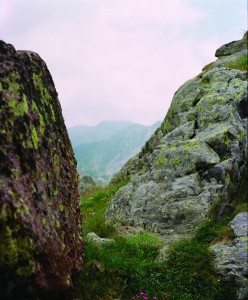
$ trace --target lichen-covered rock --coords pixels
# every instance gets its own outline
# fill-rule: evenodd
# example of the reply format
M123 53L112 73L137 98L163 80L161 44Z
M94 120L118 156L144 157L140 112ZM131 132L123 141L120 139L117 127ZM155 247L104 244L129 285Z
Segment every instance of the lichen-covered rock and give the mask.
M80 217L78 183L76 164L62 115L61 109L52 78L45 64L37 54L26 51L16 51L13 46L0 41L0 298L30 299L40 293L54 293L67 290L71 283L71 277L81 266L81 259L82 249L80 233Z
M240 61L240 57L247 54L246 36L241 40L220 48L216 55L221 58L206 68L197 77L186 82L175 94L168 112L161 126L144 146L140 154L128 162L111 182L130 177L129 183L120 189L113 198L106 214L106 218L126 226L139 226L158 233L172 240L176 237L190 234L201 221L205 220L211 207L224 193L228 193L230 184L239 180L247 158L247 122L248 118L247 105L247 81L246 62Z
M233 230L235 238L231 241L227 242L223 242L215 244L210 247L211 251L214 253L215 259L216 270L227 280L234 282L238 288L237 291L237 299L248 299L248 281L247 279L248 273L248 213L247 212L241 212L230 222L230 226Z

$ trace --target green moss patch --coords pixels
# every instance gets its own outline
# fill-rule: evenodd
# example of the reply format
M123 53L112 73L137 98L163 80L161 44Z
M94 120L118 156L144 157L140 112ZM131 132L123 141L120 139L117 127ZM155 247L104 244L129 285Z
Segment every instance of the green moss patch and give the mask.
M13 115L18 116L16 117L22 116L28 113L28 104L27 100L26 95L22 93L21 87L16 80L15 74L12 74L7 82L8 86L9 98L7 103L9 108L13 114ZM1 84L0 90L4 90L3 89Z
M226 67L233 69L237 69L243 71L247 71L248 73L248 55L246 54L243 55L238 57L236 60L228 62L227 64L226 62Z
M39 92L42 102L49 107L51 119L54 121L56 120L55 113L54 113L52 97L50 94L50 93L43 82L41 74L33 74L32 80L33 78L33 83L37 91Z
M22 300L22 295L26 292L29 287L30 279L35 272L36 268L33 256L34 247L31 239L22 234L20 226L16 225L11 227L6 225L4 221L8 218L14 220L12 219L16 217L10 211L3 208L0 214L0 284L1 295L4 295L5 299L14 299L13 296L18 292Z

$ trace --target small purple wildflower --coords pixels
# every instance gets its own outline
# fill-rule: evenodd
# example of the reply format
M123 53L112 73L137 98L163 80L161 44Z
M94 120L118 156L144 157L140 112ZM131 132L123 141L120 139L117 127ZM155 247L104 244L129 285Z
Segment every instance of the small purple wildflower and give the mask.
M149 300L149 297L147 293L146 293L142 290L140 291L136 294L136 295L131 298L131 300ZM154 297L150 300L157 300L159 299L155 296L152 296Z

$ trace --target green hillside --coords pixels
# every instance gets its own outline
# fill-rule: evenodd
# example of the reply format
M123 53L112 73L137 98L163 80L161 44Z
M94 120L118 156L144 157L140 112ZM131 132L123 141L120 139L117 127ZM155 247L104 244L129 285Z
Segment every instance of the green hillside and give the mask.
M137 154L141 148L154 132L161 122L156 123L151 126L144 126L144 125L127 122L103 122L90 129L82 126L81 139L85 141L79 145L78 144L80 134L79 129L80 127L70 129L69 132L77 161L78 163L78 169L80 173L89 175L98 180L101 180L105 182L109 180L113 174L120 170L120 169L128 159ZM89 141L88 134L90 130L94 133L91 136L91 141Z

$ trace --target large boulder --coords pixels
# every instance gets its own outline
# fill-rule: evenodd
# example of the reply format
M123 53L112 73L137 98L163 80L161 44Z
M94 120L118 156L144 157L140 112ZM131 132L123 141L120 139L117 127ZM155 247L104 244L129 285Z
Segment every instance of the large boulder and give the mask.
M82 245L80 233L81 229L81 220L79 204L78 179L75 160L64 122L58 97L52 78L44 62L36 53L25 51L16 51L13 46L0 41L0 206L0 298L31 299L37 295L63 293L71 286L71 276L81 268Z
M167 240L174 240L179 236L191 234L197 225L206 219L211 208L220 198L224 193L228 194L230 185L238 181L244 168L247 157L247 70L247 63L244 59L247 54L246 36L240 41L234 42L220 48L217 52L218 59L213 64L209 65L196 77L183 84L175 94L168 112L161 126L145 145L139 155L128 162L112 181L130 178L129 183L120 189L113 198L106 214L107 219L118 223L124 226L140 226L165 236Z

